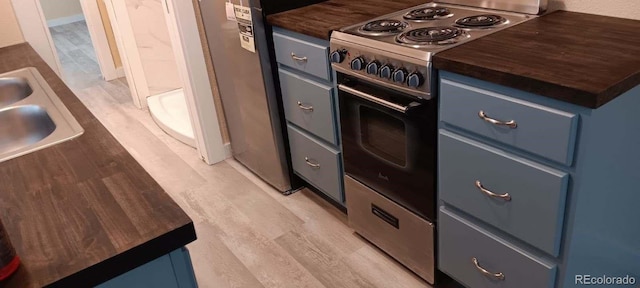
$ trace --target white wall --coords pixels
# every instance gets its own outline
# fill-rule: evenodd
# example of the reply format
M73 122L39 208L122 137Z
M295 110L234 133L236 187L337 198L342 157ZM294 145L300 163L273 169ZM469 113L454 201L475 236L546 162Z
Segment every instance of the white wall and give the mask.
M23 36L13 10L10 0L0 0L0 47L8 46L24 42Z
M591 0L550 0L550 10L563 10L579 12L609 16L625 18L640 20L640 0L617 0L613 1Z
M182 85L169 33L169 29L165 17L165 5L163 1L159 0L124 0L128 11L129 17L140 57L144 71L150 95L155 95L172 90L181 88Z
M77 15L82 13L82 9L79 0L40 0L42 9L46 20L58 19L59 18L64 18Z

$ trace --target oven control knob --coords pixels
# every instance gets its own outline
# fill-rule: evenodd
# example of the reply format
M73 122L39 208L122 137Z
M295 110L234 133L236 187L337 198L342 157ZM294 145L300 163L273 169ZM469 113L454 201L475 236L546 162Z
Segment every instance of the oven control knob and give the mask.
M424 82L424 77L418 72L412 72L414 73L410 73L407 78L407 85L412 88L417 88L421 86Z
M407 75L407 70L403 68L399 68L394 71L392 77L393 81L397 83L404 83L406 79Z
M383 66L382 66L379 71L379 76L386 79L390 79L392 75L393 67L387 64Z
M350 65L352 70L354 70L358 71L363 69L365 65L365 60L361 57L357 57L352 60Z
M347 50L345 49L338 49L340 50L333 51L330 55L330 59L332 63L342 63L344 60L347 53Z
M380 67L380 62L375 60L366 65L366 71L368 74L375 75L377 74Z

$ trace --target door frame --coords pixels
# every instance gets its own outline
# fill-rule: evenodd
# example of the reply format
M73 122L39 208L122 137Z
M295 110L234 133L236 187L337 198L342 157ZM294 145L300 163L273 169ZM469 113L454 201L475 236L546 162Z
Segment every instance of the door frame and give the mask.
M184 92L196 140L196 144L204 162L208 164L214 164L231 156L225 147L214 101L213 92L208 74L204 52L196 18L194 5L192 1L176 0L162 0L167 10L165 14L179 73L182 80Z
M11 0L12 5L18 22L23 34L25 41L29 43L32 47L43 59L60 78L63 78L61 72L61 67L56 48L53 41L39 0Z
M98 7L97 1L103 1L101 0L79 0L82 8L92 42L101 72L102 76L107 82L118 78L125 77L125 75L122 67L115 67L115 62L108 41L104 26L102 20L102 16Z
M25 39L55 72L62 78L62 67L59 59L57 50L54 43L41 6L40 0L11 0L19 24ZM103 27L99 10L95 1L85 0L79 0L82 7L84 17L88 27L102 76L107 81L124 76L115 66L106 38L106 34Z
M213 92L209 81L205 58L196 18L195 9L191 1L175 0L162 0L166 22L178 71L189 113L190 119L194 132L196 147L202 160L210 165L220 162L231 156L228 152L223 141L214 101ZM134 103L137 107L142 108L147 106L146 97L151 96L148 87L140 56L125 1L117 0L105 0L122 59L124 68L129 82Z
M138 49L125 1L121 0L104 0L108 13L118 49L121 57L124 72L129 86L133 104L138 108L143 109L148 106L146 99L150 94L148 87L147 81Z

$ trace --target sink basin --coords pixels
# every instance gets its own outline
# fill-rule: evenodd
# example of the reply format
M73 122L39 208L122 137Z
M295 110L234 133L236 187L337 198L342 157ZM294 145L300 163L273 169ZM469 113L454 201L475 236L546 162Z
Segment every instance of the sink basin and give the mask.
M0 107L4 107L19 101L31 95L33 91L27 80L27 79L19 77L4 77L0 79Z
M0 162L11 159L73 139L81 135L84 130L42 76L35 68L29 67L0 75Z
M15 151L28 146L33 145L41 141L55 131L56 125L46 111L42 107L33 105L22 106L14 107L0 111L0 135L3 135L0 139L0 153L5 153Z

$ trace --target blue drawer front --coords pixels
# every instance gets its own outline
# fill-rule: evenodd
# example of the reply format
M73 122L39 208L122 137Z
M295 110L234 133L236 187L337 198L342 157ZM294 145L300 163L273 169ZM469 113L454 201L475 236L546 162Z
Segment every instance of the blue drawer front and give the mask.
M279 69L280 80L284 107L286 119L291 122L313 134L333 144L337 145L337 130L334 110L333 91L332 87L315 82L282 69Z
M293 169L296 173L323 192L343 204L344 199L342 190L343 184L340 162L340 154L339 152L315 139L301 130L288 123L288 131ZM313 167L314 163L320 167Z
M439 194L441 200L466 212L554 256L559 254L565 207L566 194L569 176L568 174L513 155L444 130L440 130L439 141ZM476 186L476 181L480 181L483 187L497 194L508 193L511 198L508 202L503 199L486 195Z
M578 115L550 108L470 86L445 79L441 79L441 121L490 138L494 140L538 155L569 166L572 165L578 119ZM487 117L503 121L515 120L517 128L496 125L479 118L479 111L484 111Z
M310 74L328 81L331 79L330 72L330 66L328 60L328 56L329 44L321 45L296 38L276 32L273 33L275 53L277 62L300 71ZM295 58L304 60L297 60Z
M466 286L474 288L508 288L512 287L523 288L537 288L554 287L556 272L556 265L547 260L524 251L475 225L441 206L439 214L439 269ZM471 260L476 258L480 267L492 273L503 273L505 279L499 280L482 273Z

